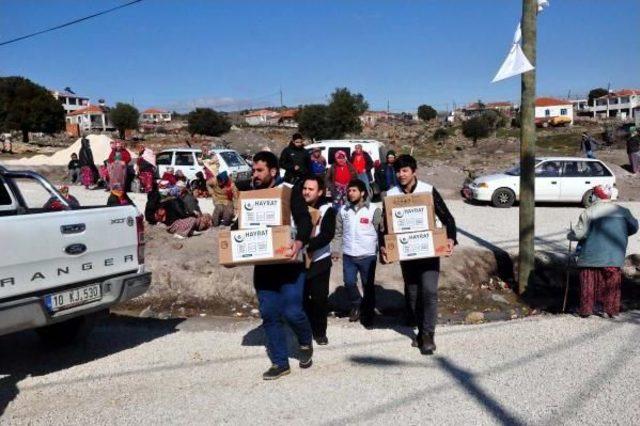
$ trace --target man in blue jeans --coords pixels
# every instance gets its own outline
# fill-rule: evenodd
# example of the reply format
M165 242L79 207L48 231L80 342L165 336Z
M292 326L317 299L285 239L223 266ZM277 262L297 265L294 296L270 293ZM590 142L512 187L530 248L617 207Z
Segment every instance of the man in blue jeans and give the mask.
M266 338L267 353L273 365L263 375L263 380L274 380L290 373L288 346L283 319L288 323L296 335L299 345L299 368L309 368L312 364L312 331L303 307L303 299L305 280L305 264L301 262L296 263L269 265L257 265L254 269L254 285L256 290ZM302 194L302 183L293 186L290 204L291 212L296 232L295 240L291 243L289 254L291 258L295 258L303 247L307 245L312 231L311 218ZM277 157L271 152L262 151L253 156L253 170L252 185L253 189L264 189L278 186L279 170Z
M339 252L343 251L343 279L348 292L351 305L349 317L350 322L360 321L366 327L372 326L375 313L375 274L379 241L383 232L382 210L370 204L367 200L367 187L361 179L354 179L348 184L347 191L348 204L342 206L336 217L336 228L333 242L332 257L337 261ZM357 284L357 276L359 272L362 284L364 297L360 293Z

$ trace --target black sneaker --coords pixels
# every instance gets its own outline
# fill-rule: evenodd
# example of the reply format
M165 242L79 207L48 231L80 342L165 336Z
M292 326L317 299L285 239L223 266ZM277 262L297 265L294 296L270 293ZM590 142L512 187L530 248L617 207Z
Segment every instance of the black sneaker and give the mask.
M421 334L417 334L419 335L415 335L412 339L412 343L411 346L415 348L422 346L422 341Z
M360 309L358 308L352 308L349 315L349 322L355 322L359 321L360 317Z
M286 375L290 374L291 370L290 371L290 367L281 367L274 365L273 365L264 373L263 374L263 379L266 380L274 380Z
M299 349L299 366L304 369L308 368L312 366L312 362L313 348L311 344L309 345L301 345Z
M327 336L323 336L315 338L316 343L319 345L328 345L328 340Z
M436 349L436 347L434 339L434 335L433 331L428 333L424 333L422 336L422 340L423 340L422 344L420 348L422 354L427 355L432 355Z

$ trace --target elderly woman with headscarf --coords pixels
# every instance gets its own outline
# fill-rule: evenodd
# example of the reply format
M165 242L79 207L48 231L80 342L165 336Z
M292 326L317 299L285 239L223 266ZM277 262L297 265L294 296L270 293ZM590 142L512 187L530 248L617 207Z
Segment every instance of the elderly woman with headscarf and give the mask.
M95 164L91 148L89 139L84 136L81 140L81 148L79 154L80 180L82 184L86 189L95 184L99 177L99 172Z
M143 146L142 145L138 151L137 168L138 166L138 177L140 182L140 186L143 192L148 193L152 190L154 177L156 172L156 157L154 153L150 148Z
M638 221L634 218L629 210L612 202L612 191L610 187L598 186L593 189L593 205L584 210L580 216L577 226L568 233L567 238L573 241L578 241L581 247L577 260L580 282L580 301L579 314L585 317L593 314L595 303L601 303L604 313L611 317L615 316L620 312L621 294L621 269L624 264L629 235L635 234L638 230Z
M112 187L107 202L107 206L135 205L124 190L120 183L115 183Z
M334 156L335 162L326 174L326 185L331 193L334 205L337 208L345 203L347 186L350 181L357 178L358 174L354 166L349 161L346 154L343 150L338 150Z
M127 166L131 160L131 155L125 148L122 140L115 140L112 144L112 149L107 161L108 162L109 178L110 187L113 188L115 184L120 184L121 188L125 189L127 174Z

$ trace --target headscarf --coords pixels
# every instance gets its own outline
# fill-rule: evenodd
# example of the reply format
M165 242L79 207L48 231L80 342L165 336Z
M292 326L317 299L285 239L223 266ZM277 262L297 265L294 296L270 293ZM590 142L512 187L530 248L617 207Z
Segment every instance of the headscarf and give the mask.
M228 200L233 200L233 189L232 184L227 172L223 171L216 176L216 179L221 189L223 189Z
M79 163L81 167L90 167L95 168L95 165L93 157L89 139L84 136L81 140L81 148L79 154Z
M346 165L347 160L347 156L345 152L343 150L339 150L335 153L334 157L336 161L339 166L343 166Z
M608 185L604 186L603 185L599 185L594 188L594 194L598 199L603 200L610 200L612 196L613 192L612 188Z

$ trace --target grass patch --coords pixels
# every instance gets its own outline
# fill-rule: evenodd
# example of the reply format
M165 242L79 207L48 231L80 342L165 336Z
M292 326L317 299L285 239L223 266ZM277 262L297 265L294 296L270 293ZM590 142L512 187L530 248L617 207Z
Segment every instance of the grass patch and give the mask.
M519 138L520 134L520 129L516 128L498 128L496 132L496 137L501 138L509 138L513 137L515 138Z

